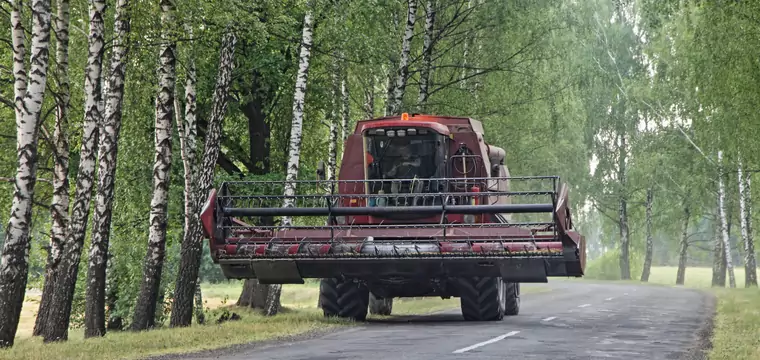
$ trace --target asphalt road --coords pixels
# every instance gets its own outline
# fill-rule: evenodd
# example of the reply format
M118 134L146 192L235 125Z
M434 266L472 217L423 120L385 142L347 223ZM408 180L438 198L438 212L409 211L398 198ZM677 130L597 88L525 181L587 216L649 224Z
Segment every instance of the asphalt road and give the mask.
M458 310L424 316L399 318L387 321L373 321L361 326L321 335L304 340L264 345L252 344L195 358L239 360L246 359L333 360L344 359L381 359L385 360L408 359L622 359L692 359L694 350L700 344L700 329L712 315L711 299L701 292L667 287L626 285L557 281L549 284L553 291L522 295L520 314L497 322L465 322Z

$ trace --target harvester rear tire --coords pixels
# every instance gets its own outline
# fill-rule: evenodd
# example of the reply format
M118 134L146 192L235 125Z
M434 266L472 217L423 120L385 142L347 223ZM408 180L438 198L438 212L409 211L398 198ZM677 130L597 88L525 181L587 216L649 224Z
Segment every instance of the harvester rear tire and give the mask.
M462 314L465 320L470 321L498 321L503 319L505 312L505 296L507 292L505 284L501 278L497 277L477 277L473 278L459 278L460 303Z
M356 321L362 321L366 320L368 310L369 296L369 290L366 285L349 280L345 281L333 278L322 279L320 283L320 293L319 302L325 317L338 317L350 319Z
M387 316L391 315L393 304L393 298L380 298L375 296L374 294L370 293L369 304L369 310L370 314Z
M510 316L514 316L519 314L520 304L520 283L512 283L506 282L505 309L505 315Z

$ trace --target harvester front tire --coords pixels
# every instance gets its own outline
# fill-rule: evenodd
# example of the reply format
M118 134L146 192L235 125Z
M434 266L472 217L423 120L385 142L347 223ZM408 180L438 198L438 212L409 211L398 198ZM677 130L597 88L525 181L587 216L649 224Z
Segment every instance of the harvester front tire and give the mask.
M374 294L370 293L369 302L369 310L370 314L377 315L389 316L392 312L393 302L393 298L380 298L375 296Z
M520 304L520 283L512 283L506 282L505 307L505 315L510 316L514 316L519 314Z
M459 279L460 304L463 317L468 321L497 321L502 320L505 314L505 296L507 292L505 284L500 277L476 277L474 278L463 278Z
M337 317L350 319L356 321L362 321L366 320L368 310L369 296L369 289L363 284L352 281L344 281L333 278L328 279L322 279L320 283L320 293L319 302L325 317Z

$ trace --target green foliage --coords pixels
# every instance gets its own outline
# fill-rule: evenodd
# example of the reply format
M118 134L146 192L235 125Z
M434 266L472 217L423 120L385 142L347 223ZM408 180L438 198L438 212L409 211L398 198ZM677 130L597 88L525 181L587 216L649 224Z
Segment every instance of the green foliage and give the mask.
M619 278L618 247L620 239L618 207L621 199L627 200L632 252L632 276L640 275L645 234L644 198L647 188L654 189L655 260L663 263L676 264L684 208L692 212L690 264L709 264L717 194L715 153L725 151L734 250L739 254L736 161L740 152L747 168L757 169L760 162L760 117L754 109L760 98L758 56L751 49L759 48L758 2L724 2L639 0L558 2L546 0L486 1L468 10L468 0L438 1L438 36L433 55L430 96L425 113L471 117L484 123L486 141L506 149L506 163L512 175L559 175L569 186L574 223L588 238L588 277L603 279ZM212 104L221 34L230 27L238 34L233 80L214 185L241 180L284 180L305 0L211 1L177 1L177 23L171 34L178 43L177 93L182 104L187 65L192 60L197 68L198 128L201 148ZM375 116L383 115L389 77L394 77L406 11L405 1L373 0L369 1L316 1L314 42L308 81L299 180L314 180L317 161L327 159L329 114L334 101L330 82L336 58L342 66L349 96L350 130L357 120L367 117L364 106L370 94ZM157 40L160 29L156 2L133 2L130 43L110 245L109 289L119 294L108 315L129 319L139 288L147 240L154 152ZM70 52L71 106L70 119L70 180L73 194L80 144L86 45L87 8L85 2L73 2ZM159 307L159 321L165 318L177 269L183 221L183 170L175 131L167 229L167 257L161 284L164 305ZM30 264L29 287L41 288L49 240L51 185L40 181L36 188ZM1 177L12 178L15 173L15 128L13 110L0 102L0 167ZM412 44L410 74L402 110L416 112L425 15L421 8ZM9 99L13 95L10 47L0 45L0 98ZM88 253L84 250L72 317L74 325L82 322L84 298L84 278ZM204 243L200 275L205 282L224 282ZM52 152L48 142L41 136L39 178L52 179ZM0 208L10 208L12 182L0 182ZM43 111L48 131L54 118L53 96L46 96ZM280 194L281 186L244 190L251 194ZM106 39L110 39L113 21L110 7L106 17ZM325 219L311 218L296 223L322 225ZM9 27L0 27L0 38L9 38ZM49 87L49 95L58 89L54 80ZM535 189L531 186L514 184L516 189ZM300 193L317 190L299 187ZM627 147L618 146L623 137Z
M598 258L588 262L586 265L585 273L584 277L589 279L602 280L621 280L620 265L619 267L620 251L617 249L608 251ZM632 252L630 257L631 261L631 273L634 278L640 275L643 267L643 256L637 252Z

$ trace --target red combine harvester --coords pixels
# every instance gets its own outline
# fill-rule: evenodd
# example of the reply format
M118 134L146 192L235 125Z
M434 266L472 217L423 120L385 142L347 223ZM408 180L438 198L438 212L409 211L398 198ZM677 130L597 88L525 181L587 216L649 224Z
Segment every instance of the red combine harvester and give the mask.
M582 277L585 265L585 238L573 230L568 200L568 187L555 176L511 177L504 162L505 151L484 141L481 122L468 118L403 114L398 116L360 121L346 142L337 181L324 180L324 166L320 161L319 180L226 182L211 192L202 214L202 221L214 262L220 265L227 278L241 279L256 278L262 284L304 283L304 278L321 278L320 303L325 315L362 320L366 318L371 297L387 302L396 297L460 297L462 315L467 320L500 320L506 315L516 315L519 311L519 283L546 282L548 277ZM296 190L283 195L287 186Z

